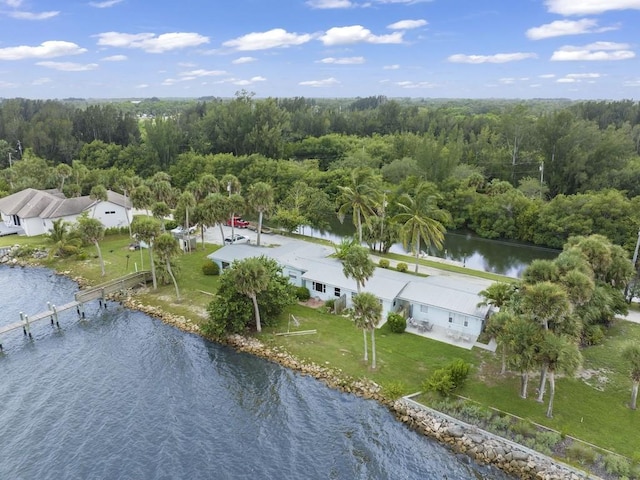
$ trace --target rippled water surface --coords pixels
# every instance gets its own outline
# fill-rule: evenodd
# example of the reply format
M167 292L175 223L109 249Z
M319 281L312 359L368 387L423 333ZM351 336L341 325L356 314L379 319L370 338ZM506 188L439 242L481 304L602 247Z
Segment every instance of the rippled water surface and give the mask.
M60 315L60 330L45 322L32 326L33 342L26 339L20 330L3 336L4 354L0 355L0 479L461 479L504 479L503 474L471 464L466 457L457 457L443 447L407 429L379 404L333 391L313 379L296 374L271 363L208 342L165 325L142 314L111 304L103 311L94 303L87 306L87 320L78 320L75 311ZM44 310L48 301L59 305L72 300L76 285L43 269L0 268L0 326L18 321L20 311L31 314Z

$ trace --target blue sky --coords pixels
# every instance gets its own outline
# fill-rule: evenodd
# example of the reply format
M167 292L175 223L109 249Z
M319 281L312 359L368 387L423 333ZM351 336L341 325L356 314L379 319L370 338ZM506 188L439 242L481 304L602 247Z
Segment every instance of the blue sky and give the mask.
M382 94L388 97L640 99L640 28L640 0L184 0L180 2L165 0L0 0L0 97L51 98L109 98L231 96L241 89L256 93L256 97L363 97Z

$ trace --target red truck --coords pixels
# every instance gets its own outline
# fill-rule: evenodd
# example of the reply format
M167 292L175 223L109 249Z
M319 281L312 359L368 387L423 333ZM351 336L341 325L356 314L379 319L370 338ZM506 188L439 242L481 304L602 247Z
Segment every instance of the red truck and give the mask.
M227 226L232 226L236 228L247 228L250 224L251 223L245 220L240 217L233 217L225 222Z

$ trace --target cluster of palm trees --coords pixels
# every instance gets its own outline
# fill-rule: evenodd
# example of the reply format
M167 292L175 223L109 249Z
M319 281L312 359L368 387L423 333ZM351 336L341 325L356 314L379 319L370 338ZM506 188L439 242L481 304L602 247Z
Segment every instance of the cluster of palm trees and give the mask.
M410 250L415 258L415 271L417 272L422 245L441 248L446 230L444 226L450 219L449 213L437 207L439 198L434 185L428 182L418 182L411 192L402 193L392 205L387 204L387 191L383 189L379 178L370 168L357 168L352 171L347 185L339 186L338 209L338 218L343 221L348 213L352 214L354 225L356 229L358 241L363 244L365 227L381 242L385 242L384 230L386 227L388 240L392 243L395 239L392 233L397 232L405 248ZM393 215L387 215L389 209Z
M561 254L554 260L535 260L526 270L521 281L513 284L495 283L482 292L485 302L500 311L489 318L486 332L497 341L502 358L502 374L509 367L519 372L521 377L520 398L527 399L529 374L536 369L541 372L536 401L543 402L548 383L547 417L553 417L553 404L556 388L555 378L557 373L572 375L582 366L580 346L595 342L617 313L625 313L626 307L622 290L633 274L633 268L623 249L610 243L605 237L593 235L588 237L575 237L570 240ZM634 409L640 375L640 348L634 345L624 351L632 365L632 376L636 385L632 405Z

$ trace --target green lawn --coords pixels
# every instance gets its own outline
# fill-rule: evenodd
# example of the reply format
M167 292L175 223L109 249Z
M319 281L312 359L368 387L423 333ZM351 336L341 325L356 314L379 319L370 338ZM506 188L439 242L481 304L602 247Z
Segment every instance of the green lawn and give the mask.
M627 408L631 386L626 367L619 357L621 346L628 341L640 342L640 325L620 321L610 329L604 344L583 350L585 369L597 372L590 380L558 379L553 420L545 417L546 405L535 402L536 376L530 379L530 400L519 399L519 376L511 374L506 376L499 375L499 359L489 352L476 349L469 351L409 334L394 334L384 327L376 333L377 369L373 370L363 362L363 335L348 318L327 314L320 310L296 304L281 318L278 325L265 329L259 338L270 345L283 347L296 357L342 370L344 374L354 378L369 378L384 387L401 385L405 394L421 390L421 385L431 372L458 357L474 365L472 377L460 393L485 405L494 407L528 419L632 458L640 456L640 443L637 439L640 428L640 414ZM197 323L206 318L206 306L213 300L218 282L218 276L205 276L200 269L208 254L220 247L208 244L204 250L199 243L195 252L180 255L176 261L179 285L184 300L177 302L173 285L161 285L155 292L150 289L138 295L142 301L159 306L172 313L184 315ZM94 247L86 247L87 260L53 259L42 262L49 267L84 277L95 285L142 267L149 268L148 251L128 251L129 240L126 235L107 236L101 244L106 266L106 276L102 278ZM47 244L44 237L0 237L0 246L18 243L34 246ZM301 323L297 330L317 330L316 334L301 336L276 336L275 333L288 331L290 313Z

